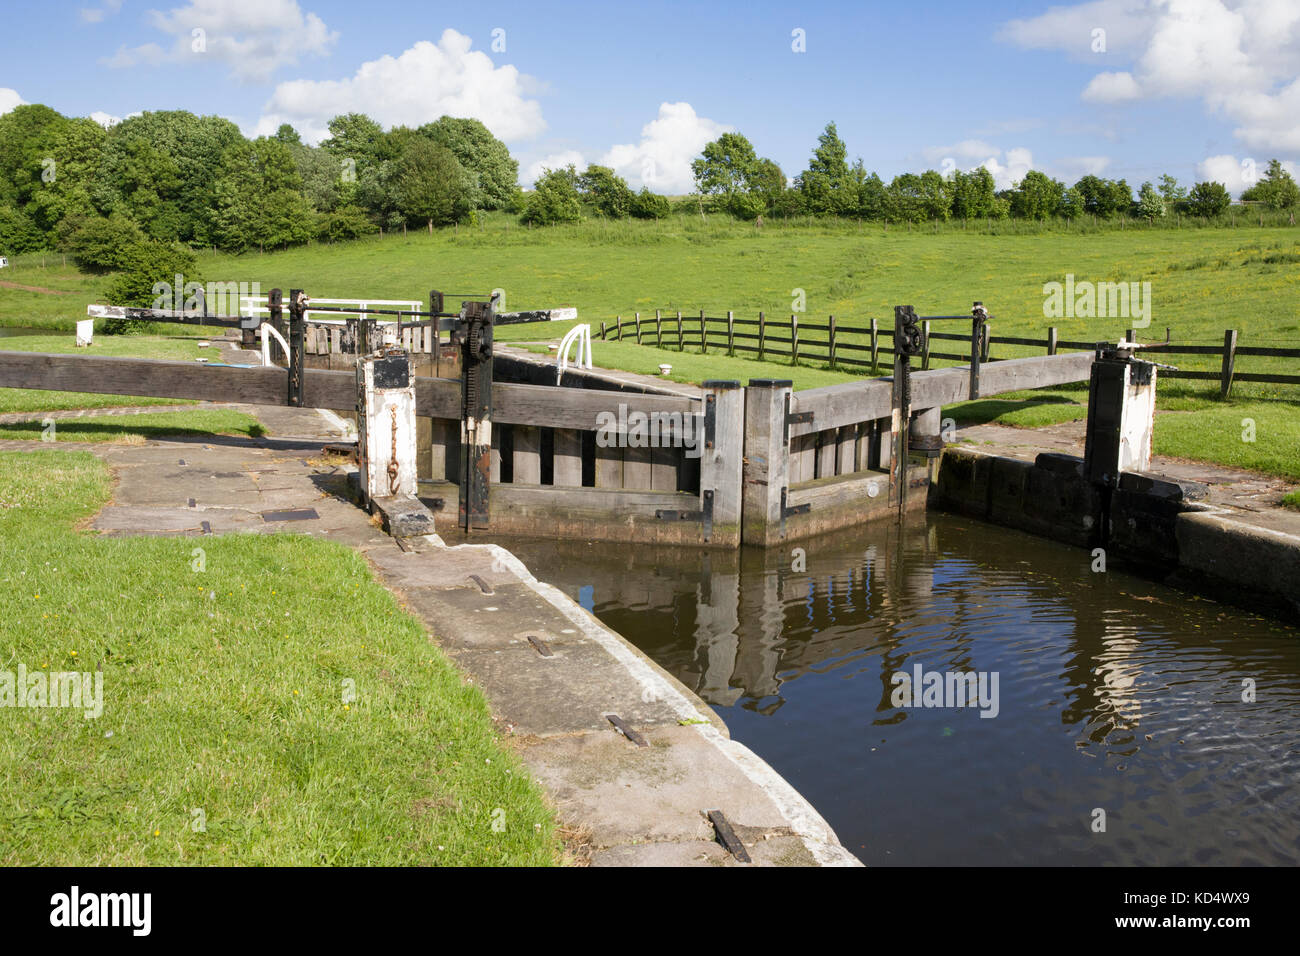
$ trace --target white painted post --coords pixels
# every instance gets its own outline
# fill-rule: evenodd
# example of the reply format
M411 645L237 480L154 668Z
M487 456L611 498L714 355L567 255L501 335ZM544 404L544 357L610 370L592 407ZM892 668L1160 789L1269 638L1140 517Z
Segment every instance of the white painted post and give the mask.
M84 320L78 320L76 324L76 347L88 347L92 345L94 319L86 319Z
M417 440L414 385L409 357L405 352L387 350L374 355L360 357L357 366L360 479L361 492L365 503L382 498L413 498L417 490Z

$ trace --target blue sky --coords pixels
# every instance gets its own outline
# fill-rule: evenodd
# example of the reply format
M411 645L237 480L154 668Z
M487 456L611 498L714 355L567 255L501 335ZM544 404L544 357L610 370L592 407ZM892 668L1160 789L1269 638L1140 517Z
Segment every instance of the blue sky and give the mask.
M1003 186L1032 166L1071 181L1086 172L1127 178L1133 186L1167 171L1184 181L1215 177L1237 192L1269 158L1300 159L1300 0L1093 0L1087 3L994 2L868 3L555 4L521 3L429 4L349 0L86 0L6 7L0 47L0 113L18 102L42 102L67 114L121 117L140 110L180 108L230 117L249 135L288 120L313 141L333 114L357 108L389 124L426 122L445 112L479 117L512 148L526 183L543 164L599 162L614 166L634 184L680 193L689 186L688 160L725 128L739 130L792 177L802 169L824 123L834 120L851 153L887 179L902 171L988 165Z

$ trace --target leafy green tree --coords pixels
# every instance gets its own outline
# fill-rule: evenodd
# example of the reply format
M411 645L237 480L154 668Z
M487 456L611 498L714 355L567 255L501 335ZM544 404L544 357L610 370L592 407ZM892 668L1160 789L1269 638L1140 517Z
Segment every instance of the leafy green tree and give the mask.
M661 195L653 193L644 186L633 198L631 208L631 215L636 218L643 219L666 219L671 213L671 205L668 199Z
M1224 185L1217 182L1201 182L1195 184L1190 191L1188 201L1188 210L1194 216L1215 217L1226 211L1231 203L1231 197Z
M859 198L851 176L847 160L847 147L838 135L836 124L828 123L818 140L818 146L814 151L807 170L800 175L797 185L803 194L806 209L813 214L832 214L851 213L856 208Z
M1167 174L1162 174L1158 180L1157 189L1165 204L1166 212L1177 209L1187 198L1187 189L1179 185L1176 178Z
M951 214L953 197L949 182L944 179L940 173L934 170L928 170L919 176L919 186L923 212L926 219L938 221L947 221Z
M1057 214L1065 188L1062 183L1037 170L1029 170L1024 177L1013 189L1010 196L1011 214L1018 218L1044 220Z
M465 220L474 208L474 201L477 188L472 176L448 149L426 139L416 139L406 145L396 164L395 177L396 192L400 210L409 219L424 221L431 230L434 225L447 225Z
M287 145L302 145L301 136L293 126L287 123L283 123L278 128L273 138Z
M701 156L693 161L691 167L698 192L705 195L719 195L729 197L748 189L750 178L759 159L749 139L738 133L724 133L716 140L705 145Z
M45 238L35 224L25 214L6 203L0 203L0 255L11 255L41 249L45 244Z
M317 238L331 242L353 239L373 233L374 227L362 208L355 206L341 206L329 212L321 214L318 221Z
M889 198L887 188L877 173L866 174L860 159L858 160L852 172L856 185L857 198L855 212L860 218L873 221L882 221L887 218Z
M992 175L986 167L981 166L968 172L954 171L952 178L952 214L954 218L968 220L989 217L995 192L995 183Z
M223 157L221 169L215 188L214 239L223 248L239 251L255 248L279 247L307 241L315 232L315 214L301 191L302 181L289 146L277 140L264 137L251 142L242 141L229 148Z
M572 164L563 169L544 171L535 184L534 189L527 197L521 219L524 223L543 225L580 221L582 217L580 196L577 185L578 175Z
M1268 208L1276 210L1295 208L1300 202L1300 188L1278 159L1271 159L1263 178L1242 193L1242 200L1263 202Z
M634 195L623 178L618 176L611 168L597 165L589 165L585 172L578 177L577 186L580 196L597 214L611 218L627 218L631 213L634 199Z
M1139 218L1145 219L1150 223L1165 215L1166 211L1165 199L1150 182L1145 182L1140 186L1137 204L1137 214Z
M126 266L128 249L145 242L148 238L138 224L121 210L116 210L107 217L88 214L75 214L67 217L58 225L59 248L70 254L80 270L93 273L103 273L120 270Z
M1085 211L1085 205L1083 195L1075 185L1064 191L1059 211L1060 215L1068 219L1079 218Z
M480 207L491 210L508 208L514 200L517 189L518 165L503 142L495 137L482 122L476 119L444 116L435 122L421 126L417 132L449 150L474 179Z
M331 136L321 142L321 147L340 159L352 159L355 163L358 177L365 166L396 158L396 150L392 141L379 123L364 114L350 113L334 117L327 123Z
M187 111L157 111L127 118L109 130L104 146L103 164L96 182L94 201L102 212L124 207L154 237L169 241L177 239L197 246L215 243L213 216L216 186L226 151L236 144L246 142L235 123L217 116L198 116Z
M786 177L778 164L769 158L759 158L750 166L744 181L744 190L751 195L760 197L767 209L772 209L787 188Z
M197 261L193 252L182 245L146 239L125 246L122 258L121 271L116 272L105 291L107 302L114 305L142 307L151 307L158 296L154 286L159 283L175 284L175 275L182 275L186 283L203 281L197 271ZM106 320L102 330L107 334L120 334L146 331L151 323L129 320ZM183 290L172 290L176 299L182 299Z
M908 173L904 173L895 177L889 185L886 196L886 217L890 222L922 222L926 216L925 188L919 175Z

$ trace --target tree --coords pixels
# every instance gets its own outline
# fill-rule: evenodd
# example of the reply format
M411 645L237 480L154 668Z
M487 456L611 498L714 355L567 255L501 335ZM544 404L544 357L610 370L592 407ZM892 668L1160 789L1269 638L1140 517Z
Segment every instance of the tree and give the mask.
M1166 212L1165 199L1150 182L1144 182L1140 187L1137 205L1137 215L1151 223L1164 216Z
M73 215L64 219L59 226L59 249L71 254L78 269L93 273L103 273L120 270L126 266L128 249L146 241L147 237L134 220L119 209L106 217L95 215Z
M1068 219L1079 218L1085 211L1085 202L1082 194L1076 186L1072 186L1064 191L1059 210L1060 215Z
M590 165L577 181L577 188L582 198L598 214L611 218L626 218L631 214L634 196L625 180L608 167L596 165Z
M431 231L434 224L445 225L462 221L472 212L477 188L474 178L460 163L451 151L429 140L420 138L408 143L396 165L395 186L399 209L409 219L423 220Z
M745 191L751 195L760 197L768 209L773 208L787 187L787 178L777 163L767 158L759 158L750 166L744 181Z
M117 272L105 291L107 302L114 305L142 307L151 307L156 297L155 283L175 284L177 274L183 276L186 283L202 281L197 272L197 261L192 251L178 244L166 243L146 239L125 247L121 271ZM103 329L106 334L115 334L144 331L150 323L130 319L105 321ZM179 298L184 290L174 290Z
M278 247L306 241L315 232L315 214L301 192L301 180L289 146L275 139L263 137L251 142L242 140L228 149L223 156L221 170L215 188L215 208L213 218L214 240L224 248L239 251L255 248Z
M1012 215L1018 218L1044 220L1056 215L1060 207L1065 188L1063 184L1036 170L1030 170L1020 182L1014 187L1010 197Z
M852 212L856 206L858 198L847 162L847 147L839 137L835 125L832 121L825 128L812 155L808 169L799 177L798 184L808 211L817 214Z
M992 175L986 167L981 166L966 173L957 170L953 172L952 183L953 202L952 213L954 218L969 220L990 216L995 192L995 183Z
M697 189L701 194L731 196L748 188L749 180L758 159L752 144L740 133L725 133L718 139L705 145L700 158L693 160L691 166Z
M483 209L508 209L516 198L518 174L518 163L510 154L505 144L494 136L483 123L476 119L444 116L435 122L418 127L417 132L450 151L474 180L478 203Z
M581 221L581 204L577 186L577 172L572 164L564 169L544 171L535 184L533 192L527 196L521 220L526 223L544 225Z
M1256 201L1264 203L1268 208L1276 210L1293 208L1300 204L1300 188L1278 159L1271 159L1265 175L1260 181L1243 192L1241 198L1245 201Z
M648 188L644 187L633 198L631 208L631 216L642 219L665 219L671 214L671 204L666 197L650 192Z
M1188 200L1188 208L1190 213L1196 216L1213 217L1218 216L1226 211L1231 202L1231 197L1224 185L1217 182L1201 182L1195 184L1191 189Z
M880 221L886 219L888 207L888 189L876 172L867 175L859 160L852 171L857 184L857 199L855 212L860 217L867 220Z
M927 219L938 221L947 221L951 213L952 203L952 194L949 183L936 170L928 170L919 177L920 196L924 214Z
M302 145L300 135L294 127L287 123L283 123L278 128L273 138L287 145Z
M331 242L356 238L373 232L373 227L366 215L364 210L356 206L342 206L330 212L322 214L318 219L317 237L322 240Z
M920 222L926 217L924 191L921 177L911 173L904 173L895 177L888 188L886 196L886 217L893 222Z
M1187 188L1178 185L1177 179L1167 174L1162 174L1157 185L1157 189L1165 204L1166 212L1172 209L1176 209L1187 199Z

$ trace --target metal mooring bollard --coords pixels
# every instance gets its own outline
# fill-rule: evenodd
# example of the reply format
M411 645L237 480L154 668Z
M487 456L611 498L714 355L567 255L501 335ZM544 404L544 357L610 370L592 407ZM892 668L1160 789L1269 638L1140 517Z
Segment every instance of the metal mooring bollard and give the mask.
M417 493L415 392L409 355L399 348L386 347L359 359L357 366L360 485L363 503L369 506L374 499L393 498L413 498Z
M1134 357L1134 343L1122 342L1115 345L1099 344L1091 371L1085 452L1085 475L1090 481L1110 487L1117 486L1122 471L1141 472L1150 469L1155 403L1156 365Z

